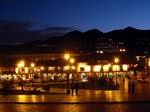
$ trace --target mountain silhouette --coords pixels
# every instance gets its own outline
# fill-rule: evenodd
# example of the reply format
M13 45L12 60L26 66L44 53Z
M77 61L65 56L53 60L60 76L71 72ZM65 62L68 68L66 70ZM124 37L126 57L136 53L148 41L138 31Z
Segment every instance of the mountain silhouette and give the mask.
M104 38L105 38L107 42L109 38L110 39L115 42L119 44L120 43L122 43L128 50L132 50L144 52L150 48L150 30L142 30L131 27L125 27L127 28L117 30L109 31L111 32L104 33L96 29L92 29L85 32L81 32L76 30L74 31L72 31L62 36L52 36L45 40L39 40L27 42L21 45L17 46L15 50L14 51L20 52L21 51L25 53L30 51L33 52L33 51L36 52L58 52L71 51L87 53L88 52L94 51L96 50L96 46L99 41L99 39ZM0 48L1 52L4 51L6 52L11 51L13 52L13 50L10 50L12 47L10 48L5 46L1 46ZM4 49L5 47L5 51ZM7 51L6 49L7 47Z

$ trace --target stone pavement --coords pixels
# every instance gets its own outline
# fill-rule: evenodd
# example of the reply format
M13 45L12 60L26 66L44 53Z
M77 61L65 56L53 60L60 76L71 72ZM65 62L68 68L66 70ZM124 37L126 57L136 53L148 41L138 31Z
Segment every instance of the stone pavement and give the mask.
M127 84L124 85L124 87L120 87L120 89L118 90L85 90L81 89L80 88L79 93L77 96L74 92L74 95L70 94L70 95L65 94L65 89L55 88L51 88L51 91L55 92L51 94L39 95L1 95L0 98L0 103L41 103L63 103L101 103L111 103L130 102L150 102L150 84L148 83L138 83L136 86L135 93L129 93L128 90ZM55 94L56 93L58 94Z
M122 103L129 102L150 102L150 83L136 83L135 92L133 93L129 93L128 90L128 80L125 81L125 83L119 80L120 88L119 90L88 90L80 89L78 93L80 94L76 95L75 92L73 96L72 93L69 95L65 94L66 90L67 89L55 88L50 88L51 94L37 95L0 95L0 103L34 103L38 104L45 103L67 103L65 104L72 103L119 103L124 102Z

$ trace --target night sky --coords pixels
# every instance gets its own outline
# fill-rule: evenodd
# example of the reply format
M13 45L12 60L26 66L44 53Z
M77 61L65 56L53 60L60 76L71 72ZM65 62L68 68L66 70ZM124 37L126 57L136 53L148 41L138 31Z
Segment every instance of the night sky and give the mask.
M83 31L85 31L91 29L96 28L104 32L107 32L115 29L124 28L128 26L130 26L141 29L150 29L150 0L0 0L0 20L30 20L34 21L38 23L37 28L43 25L62 27L69 27Z

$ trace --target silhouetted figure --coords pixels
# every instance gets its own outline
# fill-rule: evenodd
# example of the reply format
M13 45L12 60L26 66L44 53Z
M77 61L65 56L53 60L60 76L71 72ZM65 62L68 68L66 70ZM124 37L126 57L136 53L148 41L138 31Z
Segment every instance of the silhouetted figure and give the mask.
M118 90L120 86L118 82L116 83L116 87Z
M9 81L5 81L1 84L3 85L2 92L5 94L3 95L8 95L10 93L10 89L11 89Z
M72 97L74 93L74 87L75 89L74 84L73 82L71 87L72 93Z
M135 83L133 81L131 85L132 91L133 94L135 91Z
M129 81L128 86L128 91L130 94L131 90L131 81Z
M78 95L78 83L75 83L76 95Z
M123 82L124 84L125 80L123 77Z

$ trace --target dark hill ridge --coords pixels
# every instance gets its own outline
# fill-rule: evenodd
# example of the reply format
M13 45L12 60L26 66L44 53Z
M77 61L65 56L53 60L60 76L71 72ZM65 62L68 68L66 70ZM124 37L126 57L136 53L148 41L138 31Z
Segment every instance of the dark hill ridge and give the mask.
M129 49L135 50L135 49L143 51L149 48L150 48L150 30L141 30L130 27L126 27L128 28L116 30L105 33L102 32L96 29L89 30L85 32L81 32L76 30L68 33L62 36L59 36L51 37L46 40L42 40L27 42L12 50L11 48L8 47L5 48L5 50L4 50L4 46L0 48L0 51L3 52L9 52L10 50L10 48L12 53L14 51L19 52L36 52L41 52L41 51L45 52L49 52L53 51L59 52L57 51L63 52L67 50L79 52L90 52L96 50L96 45L99 39L101 38L105 38L113 40L115 42L120 43L124 43L124 46ZM58 50L55 50L56 49Z
M150 39L150 30L141 30L130 27L127 27L127 28L119 30L116 30L106 33L105 36L108 36L115 39L119 41L134 41L139 39L144 38Z

